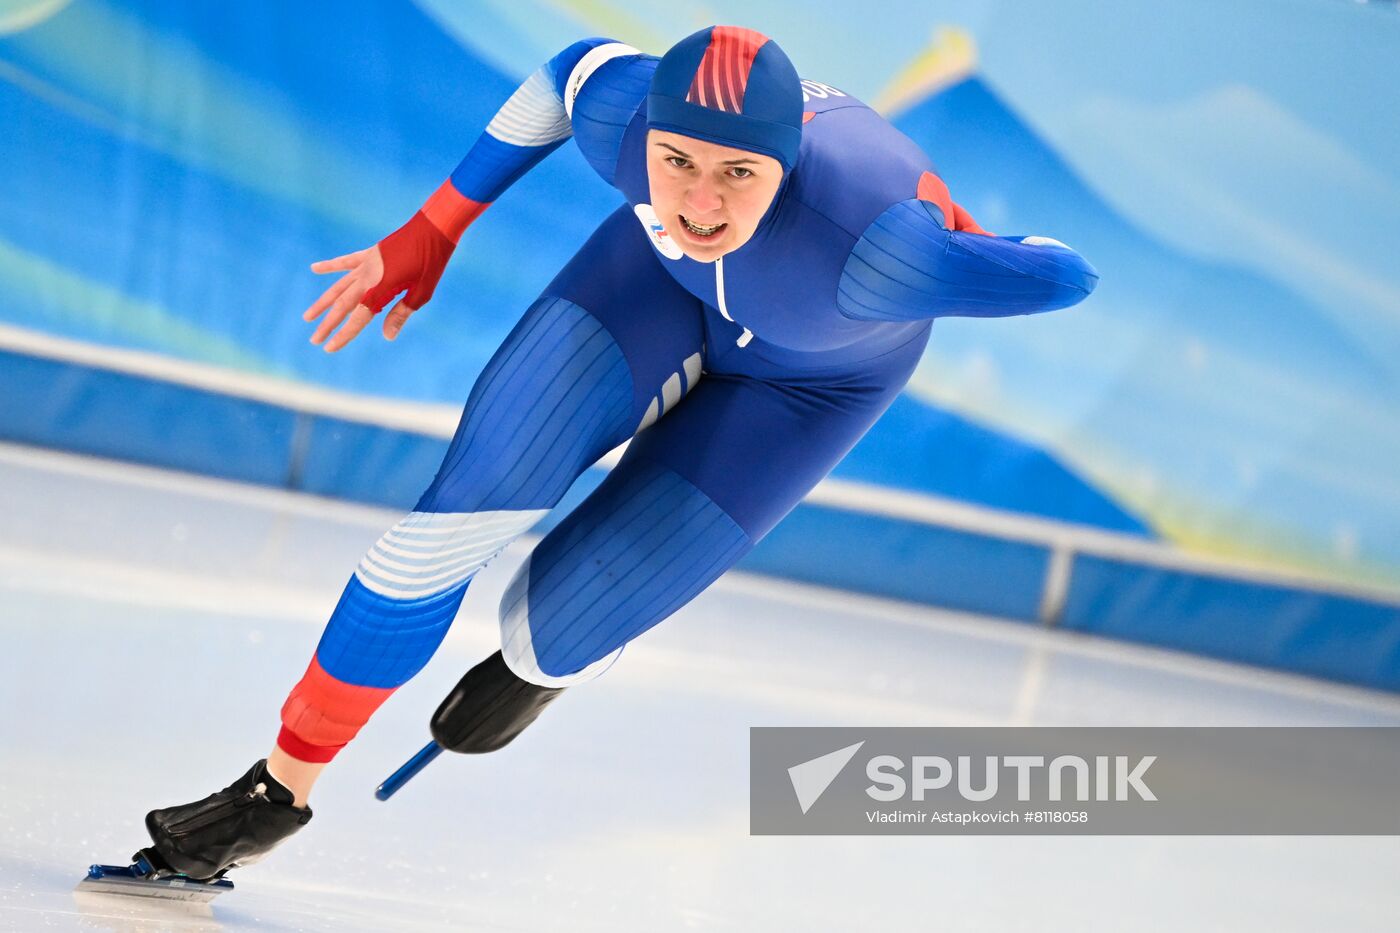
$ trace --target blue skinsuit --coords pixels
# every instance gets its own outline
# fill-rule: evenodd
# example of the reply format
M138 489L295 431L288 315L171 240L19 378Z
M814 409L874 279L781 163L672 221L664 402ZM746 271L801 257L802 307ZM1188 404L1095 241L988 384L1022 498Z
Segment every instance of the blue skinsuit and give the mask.
M532 305L478 379L443 467L410 516L371 550L347 588L317 652L327 671L349 684L395 687L420 670L441 640L476 569L557 502L580 472L624 440L632 443L603 484L541 541L509 587L501 606L503 656L517 674L538 684L563 685L597 676L631 640L692 599L758 542L847 453L901 391L921 357L934 318L944 314L998 316L1067 307L1090 293L1098 277L1082 257L1060 244L953 231L938 203L915 196L932 163L917 146L859 100L808 81L800 155L750 241L715 264L665 256L633 209L647 202L645 97L657 59L595 38L567 48L522 86L451 177L462 195L487 204L572 133L588 162L629 202L608 218ZM589 68L586 58L605 46L616 54Z

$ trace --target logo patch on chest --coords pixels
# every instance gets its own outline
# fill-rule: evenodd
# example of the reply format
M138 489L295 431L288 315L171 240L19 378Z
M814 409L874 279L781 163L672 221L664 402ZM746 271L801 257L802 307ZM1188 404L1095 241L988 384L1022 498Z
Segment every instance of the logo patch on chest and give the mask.
M672 260L678 260L682 258L683 252L666 230L651 205L643 203L635 206L634 211L647 233L654 247L665 257Z

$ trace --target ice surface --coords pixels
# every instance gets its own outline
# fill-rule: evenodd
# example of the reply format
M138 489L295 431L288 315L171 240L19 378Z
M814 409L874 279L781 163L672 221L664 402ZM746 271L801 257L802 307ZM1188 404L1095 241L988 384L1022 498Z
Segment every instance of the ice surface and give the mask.
M604 678L566 694L518 742L493 756L443 756L387 804L373 800L373 787L427 740L427 716L467 666L496 647L494 607L531 541L519 542L475 581L449 641L423 674L399 692L334 765L314 794L315 822L265 862L234 873L238 887L202 915L111 897L75 897L71 890L91 862L119 862L147 841L140 821L147 808L195 798L236 777L272 745L281 701L306 664L324 620L361 555L398 513L28 449L0 447L0 929L26 930L765 930L1391 930L1400 911L1400 840L1388 838L1005 837L790 838L748 836L747 746L749 725L1132 724L1400 724L1400 698L1012 624L731 575L633 646Z

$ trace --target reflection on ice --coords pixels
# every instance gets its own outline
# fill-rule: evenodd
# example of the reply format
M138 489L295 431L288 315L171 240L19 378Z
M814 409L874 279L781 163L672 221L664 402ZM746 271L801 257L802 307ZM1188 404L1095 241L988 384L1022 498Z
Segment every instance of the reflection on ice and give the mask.
M149 901L138 896L94 893L74 890L73 900L80 913L84 928L111 931L115 933L154 933L167 930L189 931L196 933L223 930L222 925L214 920L212 904L174 901Z

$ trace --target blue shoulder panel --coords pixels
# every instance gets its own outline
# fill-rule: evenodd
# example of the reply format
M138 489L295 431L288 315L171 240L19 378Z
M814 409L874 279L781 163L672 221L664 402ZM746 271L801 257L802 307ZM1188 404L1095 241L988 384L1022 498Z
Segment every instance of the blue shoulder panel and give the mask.
M652 56L638 55L612 59L601 66L580 89L573 108L572 125L576 142L585 158L606 182L614 184L618 160L626 130L635 117L643 110L652 75L659 60Z
M936 206L913 198L892 205L874 221L857 242L845 264L838 287L837 306L842 315L857 320L895 322L953 315L989 317L1025 314L1067 307L1084 299L1097 284L1098 274L1076 251L1056 242L1034 238L998 237L947 230L940 221Z

